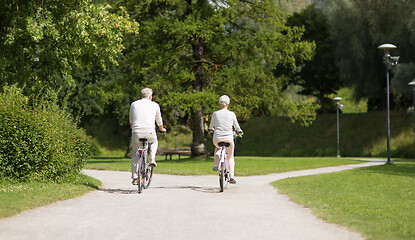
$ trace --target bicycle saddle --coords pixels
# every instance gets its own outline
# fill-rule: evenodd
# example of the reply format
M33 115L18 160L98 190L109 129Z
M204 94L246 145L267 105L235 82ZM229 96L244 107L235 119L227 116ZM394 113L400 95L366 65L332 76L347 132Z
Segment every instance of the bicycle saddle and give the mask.
M219 141L218 146L223 147L221 146L229 147L230 145L230 143L228 142L220 142Z
M140 141L144 142L148 140L145 138L140 138L139 141Z

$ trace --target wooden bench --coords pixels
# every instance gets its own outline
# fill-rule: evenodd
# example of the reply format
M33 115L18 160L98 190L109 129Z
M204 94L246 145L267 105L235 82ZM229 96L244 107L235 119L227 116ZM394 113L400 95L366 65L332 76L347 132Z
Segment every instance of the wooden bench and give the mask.
M168 154L170 156L170 160L172 159L172 155L178 155L180 160L180 156L182 155L185 156L189 156L191 155L191 151L189 150L171 150L164 152L165 158L166 161L167 159Z

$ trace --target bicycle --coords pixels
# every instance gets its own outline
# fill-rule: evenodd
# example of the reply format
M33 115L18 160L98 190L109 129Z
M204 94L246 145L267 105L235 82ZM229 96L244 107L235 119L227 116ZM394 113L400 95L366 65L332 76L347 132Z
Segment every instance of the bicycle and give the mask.
M225 188L226 188L230 181L230 176L229 167L226 160L227 156L226 147L230 147L230 143L228 142L219 142L218 145L219 146L221 147L220 160L218 167L219 177L220 192L223 192Z
M138 175L138 181L137 185L139 194L142 193L142 189L147 189L150 185L152 179L153 171L153 167L154 166L150 165L150 161L148 157L148 140L145 138L140 138L139 141L142 142L142 147L137 149L136 153L132 156L134 157L138 157L137 171ZM157 130L157 132L159 132L164 133L164 132Z
M227 147L231 146L229 142L219 142L218 145L221 149L219 165L218 166L219 178L220 192L223 192L225 188L226 188L230 181L230 172L228 164L227 160L226 162L227 156L226 147ZM238 134L239 133L234 132L234 142L236 146L236 141L237 137L242 137L242 133Z
M144 189L148 188L151 182L152 178L153 170L153 166L150 166L150 162L148 156L148 142L146 138L140 138L139 141L142 142L142 147L139 147L136 152L133 156L133 158L136 157L140 160L138 160L137 169L138 181L137 185L139 194L142 193L143 187Z

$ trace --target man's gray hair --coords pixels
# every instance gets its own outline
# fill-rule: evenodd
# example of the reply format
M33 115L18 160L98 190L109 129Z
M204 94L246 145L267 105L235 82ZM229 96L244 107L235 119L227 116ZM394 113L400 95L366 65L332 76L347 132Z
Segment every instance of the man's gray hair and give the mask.
M221 107L224 107L230 104L230 98L226 95L222 95L219 99L219 103Z
M148 97L152 96L153 92L151 88L145 88L141 90L141 97L144 98L150 98Z

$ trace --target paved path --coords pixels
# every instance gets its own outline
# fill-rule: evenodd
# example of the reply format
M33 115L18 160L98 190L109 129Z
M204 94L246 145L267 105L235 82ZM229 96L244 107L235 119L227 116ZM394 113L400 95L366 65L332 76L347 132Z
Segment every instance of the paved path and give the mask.
M217 176L187 176L155 175L151 187L139 195L130 183L130 174L126 172L84 170L86 174L101 180L103 184L100 190L92 192L78 198L57 203L24 212L16 216L0 220L0 240L24 239L37 240L52 240L69 239L73 240L140 239L275 239L284 240L307 239L329 239L363 239L361 235L334 224L327 223L312 215L310 210L292 202L285 196L278 193L269 183L284 178L332 172L360 167L383 164L385 162L372 162L356 165L350 165L251 177L238 177L238 184L228 186L224 193L219 193Z

